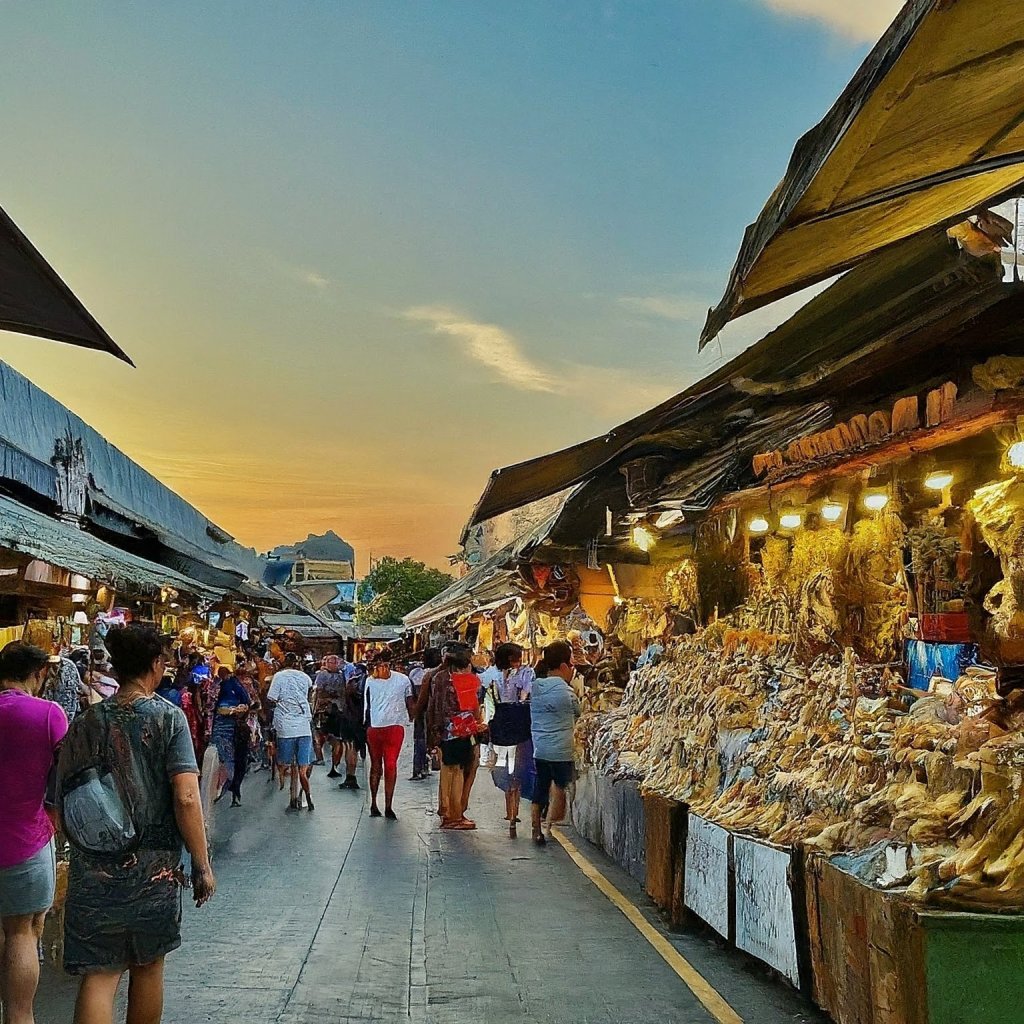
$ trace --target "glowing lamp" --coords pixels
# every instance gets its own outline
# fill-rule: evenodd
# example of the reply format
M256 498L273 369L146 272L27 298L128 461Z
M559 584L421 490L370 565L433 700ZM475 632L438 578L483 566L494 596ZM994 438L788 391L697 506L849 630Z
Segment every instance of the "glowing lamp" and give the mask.
M748 529L750 533L757 534L763 534L768 532L770 528L769 522L763 516L758 516L751 519L748 524Z
M802 523L802 515L798 513L786 513L781 516L780 521L780 525L783 529L792 530L798 529Z
M645 552L649 551L654 544L655 540L654 536L645 528L641 526L635 526L632 532L632 540L635 546Z
M889 496L883 492L874 492L866 495L863 499L864 506L869 510L875 512L883 510L889 503Z
M1024 469L1024 441L1018 441L1011 445L1007 452L1007 459L1010 466L1017 469Z
M924 483L925 487L931 490L940 491L944 490L952 484L954 477L952 473L944 471L940 471L931 474L925 479Z
M834 502L826 502L821 509L821 515L824 520L828 522L836 522L842 517L844 509L842 505Z

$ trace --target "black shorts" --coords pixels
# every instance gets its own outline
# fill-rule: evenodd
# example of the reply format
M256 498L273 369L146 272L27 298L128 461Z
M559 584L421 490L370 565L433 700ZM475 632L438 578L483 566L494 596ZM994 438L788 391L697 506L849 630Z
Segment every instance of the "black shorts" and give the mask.
M140 850L133 864L125 867L94 863L76 852L71 857L65 919L64 966L68 973L77 975L147 965L179 947L181 942L182 890L173 873L181 861L180 852Z
M536 774L533 803L545 808L548 804L550 789L552 783L564 790L575 780L575 770L573 761L551 761L535 758Z
M473 766L475 755L475 747L472 739L467 737L448 740L441 743L442 764L451 767L459 767L465 770Z

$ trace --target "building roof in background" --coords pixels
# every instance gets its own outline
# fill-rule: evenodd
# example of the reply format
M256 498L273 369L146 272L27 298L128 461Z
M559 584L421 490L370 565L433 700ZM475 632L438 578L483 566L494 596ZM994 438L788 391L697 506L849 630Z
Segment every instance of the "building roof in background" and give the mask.
M107 352L133 365L132 360L114 341L6 213L0 208L0 329Z
M864 258L921 231L949 223L1011 191L1024 180L1024 102L1019 85L1024 78L1024 5L1017 0L909 0L825 118L798 142L786 174L754 224L748 227L723 300L710 314L699 343L703 348L730 320L854 266Z

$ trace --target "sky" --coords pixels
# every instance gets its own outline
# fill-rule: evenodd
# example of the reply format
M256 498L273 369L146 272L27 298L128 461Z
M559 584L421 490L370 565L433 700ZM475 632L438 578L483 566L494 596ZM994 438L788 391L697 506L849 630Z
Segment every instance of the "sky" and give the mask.
M5 4L0 66L0 202L136 364L136 370L102 354L8 334L0 337L0 356L67 405L244 544L263 550L332 528L356 547L360 565L384 553L444 566L491 471L592 437L686 387L747 346L796 308L799 298L739 320L699 357L696 340L707 309L720 297L743 233L783 173L795 140L824 114L899 7L897 0L573 0L367 2L59 4Z

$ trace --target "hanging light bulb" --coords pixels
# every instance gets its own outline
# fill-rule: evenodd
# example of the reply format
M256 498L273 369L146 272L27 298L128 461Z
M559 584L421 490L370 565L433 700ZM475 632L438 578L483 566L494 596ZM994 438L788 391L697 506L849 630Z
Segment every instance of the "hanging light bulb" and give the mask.
M783 529L792 530L799 529L803 521L801 513L791 512L782 515L780 519L780 525Z
M876 512L884 509L889 503L889 496L884 492L879 491L866 494L863 499L863 504L868 510Z
M952 484L954 476L951 472L945 471L938 471L927 476L924 482L925 487L931 490L940 491L944 490Z
M748 522L748 531L753 534L763 534L768 532L770 528L769 521L762 516L756 516Z
M1010 446L1007 452L1007 460L1010 466L1017 469L1024 469L1024 440L1016 442Z
M644 552L649 551L655 542L654 536L645 528L641 526L635 526L632 532L632 538L634 545Z
M843 516L844 508L841 504L831 501L826 501L821 508L821 516L825 521L835 523Z

